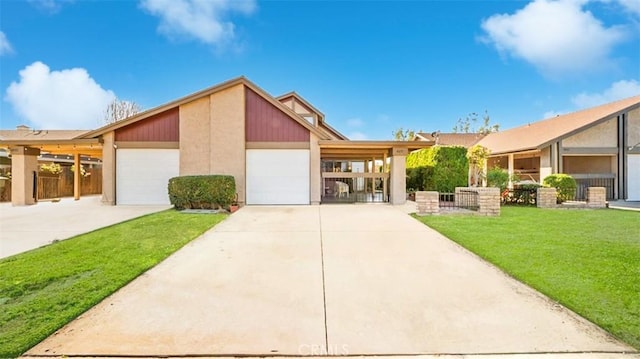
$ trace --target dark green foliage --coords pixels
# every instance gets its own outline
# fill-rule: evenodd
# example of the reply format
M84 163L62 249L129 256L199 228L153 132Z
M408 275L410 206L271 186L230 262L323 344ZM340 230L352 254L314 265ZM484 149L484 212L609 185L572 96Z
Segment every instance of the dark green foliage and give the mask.
M565 174L552 174L543 179L543 184L546 186L556 188L557 191L558 203L561 203L565 201L574 199L576 191L577 184L574 178L569 175Z
M501 192L507 188L509 181L509 176L508 172L503 169L495 167L488 171L486 176L487 182L487 187L495 187L500 188Z
M234 176L225 175L203 175L199 176L185 176L170 178L168 188L170 202L176 209L195 208L211 208L228 207L234 200L236 192Z
M442 192L453 192L456 187L466 186L468 179L468 161L466 157L467 150L464 147L458 146L447 147L443 146L435 146L430 148L420 150L409 154L406 161L407 169L407 188L413 188L417 190L430 190Z

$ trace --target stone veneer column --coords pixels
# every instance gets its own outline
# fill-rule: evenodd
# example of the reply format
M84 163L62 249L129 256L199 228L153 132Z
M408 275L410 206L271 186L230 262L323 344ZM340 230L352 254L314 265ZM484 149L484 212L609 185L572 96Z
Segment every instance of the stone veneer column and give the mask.
M417 215L421 216L431 214L439 214L439 193L436 191L417 191L416 195Z
M406 203L406 157L408 152L407 148L395 147L392 150L391 180L390 192L391 196L390 201L392 205L401 205Z
M538 208L557 208L557 193L556 188L541 187L537 189L537 196L536 200Z
M11 186L12 204L16 206L31 205L36 203L37 199L35 194L36 188L36 182L38 167L37 157L41 154L39 149L25 146L17 146L10 149L11 157L11 167L12 181Z
M478 196L478 214L488 216L500 216L500 188L491 187L481 188L480 187L476 189Z
M591 208L606 208L606 189L603 187L588 187L587 190L587 206Z

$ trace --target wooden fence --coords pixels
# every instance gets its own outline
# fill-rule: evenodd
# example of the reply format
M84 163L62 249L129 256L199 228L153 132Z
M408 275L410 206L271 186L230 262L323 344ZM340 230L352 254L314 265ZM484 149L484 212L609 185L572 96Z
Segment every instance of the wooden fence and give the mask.
M73 181L74 177L73 173L68 166L64 166L61 173L56 175L46 172L39 172L37 184L37 199L49 199L65 197L70 197L74 195ZM81 195L102 194L102 168L90 168L86 170L87 175L81 178ZM0 202L11 201L11 184L8 180L5 187L0 190Z

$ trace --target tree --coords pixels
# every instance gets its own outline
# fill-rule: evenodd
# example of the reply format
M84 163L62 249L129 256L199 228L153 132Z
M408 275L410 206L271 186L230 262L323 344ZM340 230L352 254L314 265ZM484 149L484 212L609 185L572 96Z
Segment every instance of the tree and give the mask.
M401 141L408 141L413 139L415 135L415 131L409 129L405 130L401 127L396 130L392 132L392 134L394 138L394 140Z
M478 113L471 113L464 119L458 119L457 124L453 128L453 133L475 133L488 134L494 132L498 132L500 125L498 124L491 124L490 116L486 110L482 119L480 126L476 128L476 124L478 123Z
M120 100L116 98L108 105L105 111L104 122L107 124L113 123L127 118L132 116L142 111L142 107L136 103L132 101Z
M469 162L469 183L479 187L486 178L485 173L486 163L491 151L487 148L480 145L474 145L468 149L467 153L467 157Z

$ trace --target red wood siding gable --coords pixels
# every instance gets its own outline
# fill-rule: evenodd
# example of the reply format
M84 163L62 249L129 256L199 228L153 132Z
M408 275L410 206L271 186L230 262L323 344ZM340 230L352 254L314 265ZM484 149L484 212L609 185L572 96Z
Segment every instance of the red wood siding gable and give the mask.
M141 121L135 122L130 125L120 128L115 131L115 141L122 141L149 142L179 142L179 109L176 107L160 113Z
M291 117L268 101L249 88L245 86L246 116L246 142L310 142L310 131Z

